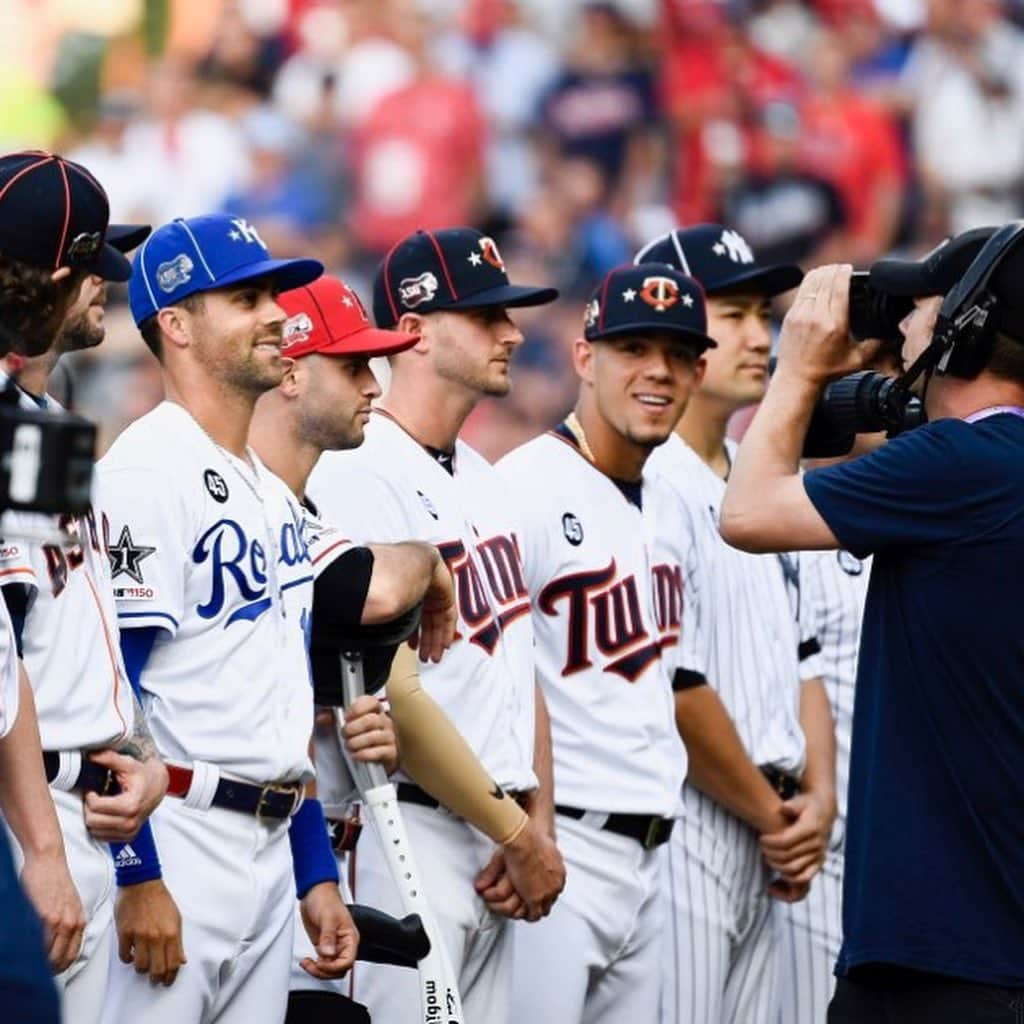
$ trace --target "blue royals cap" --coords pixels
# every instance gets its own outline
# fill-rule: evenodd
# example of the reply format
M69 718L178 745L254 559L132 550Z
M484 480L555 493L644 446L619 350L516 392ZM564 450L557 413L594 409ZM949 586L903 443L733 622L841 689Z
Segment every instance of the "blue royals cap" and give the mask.
M721 225L707 223L673 231L650 242L638 251L633 262L664 262L700 281L706 294L711 295L728 290L743 290L771 297L797 287L803 279L803 272L798 265L767 265L758 263L751 247L739 233Z
M324 268L319 261L308 259L274 260L254 227L246 219L220 214L214 214L185 219L179 218L159 228L144 242L134 258L129 286L129 303L136 325L140 325L163 308L173 305L193 294L217 289L260 277L270 277L281 292L310 283L322 275Z
M716 344L706 333L707 327L704 293L699 283L664 263L641 263L617 267L609 272L594 292L585 310L584 336L589 342L627 335L659 334L675 336L692 347L698 355Z

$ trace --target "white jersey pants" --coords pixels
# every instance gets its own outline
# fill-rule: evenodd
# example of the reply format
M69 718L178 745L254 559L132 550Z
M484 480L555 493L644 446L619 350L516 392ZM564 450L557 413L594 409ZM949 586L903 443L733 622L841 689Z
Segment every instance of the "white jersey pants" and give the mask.
M828 1006L835 987L834 970L842 940L842 922L841 918L843 855L841 850L829 854L821 871L814 879L807 897L796 904L776 903L778 936L781 1013L778 1024L826 1024Z
M116 959L111 969L110 995L103 1024L281 1024L285 1016L292 949L295 891L287 821L263 823L254 816L218 808L202 810L185 807L179 799L167 796L151 819L165 882L181 913L186 962L171 988L156 985Z
M762 858L756 832L692 786L684 786L685 813L670 839L666 861L666 885L670 906L663 980L661 1024L778 1024L778 993L773 902L767 891L769 872Z
M71 965L54 979L61 999L62 1019L75 1024L99 1024L106 994L113 936L113 907L114 869L109 847L91 836L85 827L82 795L77 792L67 792L50 788L62 833L69 870L83 907L87 922L79 955ZM19 872L23 861L20 850L12 834L11 848Z
M494 853L494 843L462 820L441 809L433 809L403 802L400 806L415 859L440 928L458 983L467 1022L507 1023L509 1010L512 968L512 922L491 913L474 889L474 879ZM418 974L410 968L358 963L354 969L352 998L368 1007L374 1024L409 1024L421 1014ZM399 894L387 868L375 829L370 821L364 827L356 852L354 901L399 917L403 916Z
M664 904L661 888L665 846L646 851L637 841L586 825L581 821L558 816L558 844L566 864L566 886L549 916L536 923L517 922L515 929L513 1020L536 1024L616 1024L657 1021L661 975Z

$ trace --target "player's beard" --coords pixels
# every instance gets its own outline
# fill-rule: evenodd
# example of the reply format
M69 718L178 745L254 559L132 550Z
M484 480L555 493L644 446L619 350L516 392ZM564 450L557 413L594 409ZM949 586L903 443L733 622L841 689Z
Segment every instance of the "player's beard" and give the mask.
M59 333L54 347L58 353L67 353L79 351L99 346L105 338L105 327L101 324L92 323L89 316L91 310L87 309L72 319L65 321Z
M221 383L228 391L256 398L280 384L284 375L284 365L281 359L269 359L254 347L262 341L281 341L281 325L276 325L253 336L247 330L242 337L211 337L204 332L193 340L193 349L196 360L205 368L211 378Z

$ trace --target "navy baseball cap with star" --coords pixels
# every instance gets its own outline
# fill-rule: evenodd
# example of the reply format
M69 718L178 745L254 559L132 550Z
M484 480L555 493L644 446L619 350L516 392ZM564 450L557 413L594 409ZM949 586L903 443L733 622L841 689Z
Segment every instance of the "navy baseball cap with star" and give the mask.
M383 328L395 327L405 312L425 313L441 310L466 310L493 307L522 307L548 304L558 297L557 289L511 284L502 257L493 239L474 229L461 227L432 232L421 230L404 238L390 249L379 266L374 283L373 310L376 323Z
M584 336L589 342L631 335L672 335L692 347L698 355L717 344L708 335L704 292L697 281L664 263L626 264L611 270L594 292L585 310Z
M84 166L49 152L34 150L0 155L0 254L26 264L55 271L63 267L86 271L110 281L127 281L131 272L131 264L123 254L143 241L150 228L142 225L109 225L109 203L105 190Z
M675 230L650 242L638 251L633 262L665 262L700 281L707 295L741 290L772 297L797 287L803 279L803 271L795 264L767 265L758 262L751 247L739 233L722 225L706 223Z
M179 218L162 226L147 238L135 254L129 284L129 303L136 325L140 325L163 308L176 304L193 294L222 288L258 278L269 278L280 292L310 283L323 273L323 264L313 259L273 259L256 229L245 219L222 214L214 214L185 219Z

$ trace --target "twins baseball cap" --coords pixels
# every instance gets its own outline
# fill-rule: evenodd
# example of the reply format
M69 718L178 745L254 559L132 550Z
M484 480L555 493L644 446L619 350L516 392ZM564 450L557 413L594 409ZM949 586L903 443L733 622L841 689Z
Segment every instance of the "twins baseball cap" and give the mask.
M879 291L892 295L910 298L946 295L964 275L985 244L996 231L995 226L972 229L945 240L920 260L882 259L871 266L869 280L870 284Z
M325 275L311 283L278 295L278 302L289 316L284 325L282 355L295 359L315 353L337 356L362 357L387 356L412 347L419 340L416 336L402 332L374 328L370 323L362 303L356 293L340 279Z
M558 298L557 289L510 284L504 263L494 240L471 228L453 228L433 232L421 230L399 241L385 256L378 269L374 284L373 313L379 327L394 327L405 312L425 313L440 310L465 310L489 307L520 307L544 305Z
M634 262L664 262L700 281L707 295L741 288L770 297L787 291L799 285L803 278L803 272L797 265L769 265L759 264L751 247L739 233L717 224L701 224L683 229L677 229L648 243L635 255Z
M584 337L591 342L625 335L654 333L676 335L695 349L698 354L717 344L706 333L707 327L704 292L698 282L666 264L652 262L619 266L609 272L594 292L586 308L584 323Z
M323 264L313 259L273 260L256 229L245 219L222 214L212 214L187 219L179 218L162 226L149 236L135 255L129 283L129 303L136 324L140 325L163 308L173 305L193 294L217 289L261 277L270 277L281 292L312 282L323 273Z
M109 227L109 204L106 192L84 166L44 151L26 151L0 156L0 250L5 256L36 267L54 270L63 267L86 270L110 281L127 281L131 272L131 264L122 253L144 240L149 228L139 225Z

